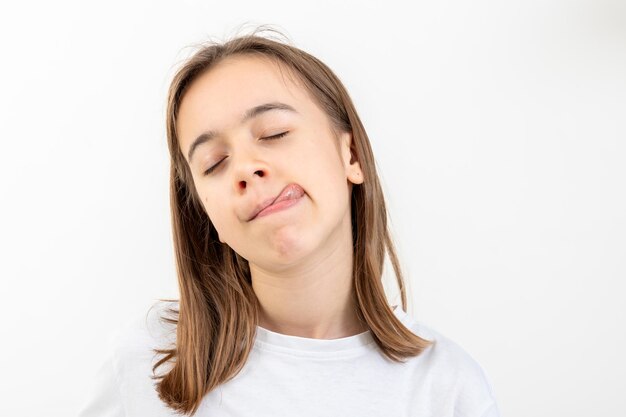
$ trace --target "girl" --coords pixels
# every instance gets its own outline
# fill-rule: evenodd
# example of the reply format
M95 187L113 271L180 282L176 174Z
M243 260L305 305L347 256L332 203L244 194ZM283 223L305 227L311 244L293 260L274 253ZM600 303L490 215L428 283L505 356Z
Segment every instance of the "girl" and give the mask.
M342 83L328 67L313 56L289 44L254 34L204 46L181 66L170 84L167 112L167 132L171 161L171 210L180 300L162 300L147 318L121 333L99 374L96 393L82 410L81 417L153 416L354 416L499 417L493 390L483 369L460 346L407 315L404 282L387 226L387 212L368 136ZM400 291L402 307L388 305L381 279L385 253L390 256Z

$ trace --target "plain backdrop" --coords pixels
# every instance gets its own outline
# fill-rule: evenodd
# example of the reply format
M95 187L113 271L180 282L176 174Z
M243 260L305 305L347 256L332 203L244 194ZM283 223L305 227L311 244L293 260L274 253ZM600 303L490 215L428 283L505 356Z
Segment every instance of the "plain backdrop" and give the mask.
M190 45L213 38L222 39L260 24L270 25L330 66L347 86L371 140L387 201L391 228L410 289L410 314L457 342L482 365L492 381L503 416L626 416L626 309L625 299L626 257L626 2L617 0L423 1L212 2L151 0L94 2L42 1L7 2L0 5L0 185L1 293L0 416L68 416L76 414L105 352L106 341L121 326L145 313L154 300L178 297L170 227L168 186L169 164L164 123L166 90L176 66L194 51ZM384 274L390 298L396 297L389 267Z

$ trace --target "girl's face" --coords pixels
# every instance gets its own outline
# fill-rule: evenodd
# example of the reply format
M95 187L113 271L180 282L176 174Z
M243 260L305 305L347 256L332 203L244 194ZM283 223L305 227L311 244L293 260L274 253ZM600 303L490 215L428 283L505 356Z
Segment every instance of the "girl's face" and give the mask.
M275 270L277 265L288 267L307 257L320 259L343 239L351 239L350 230L350 197L353 183L361 183L363 176L359 163L353 160L350 150L351 133L342 133L338 139L332 134L330 120L300 85L294 84L283 67L283 74L273 61L251 56L229 57L194 81L181 102L177 124L180 147L189 165L198 195L220 238L242 257L266 270ZM304 191L304 196L291 207L249 220L255 209L264 202L278 196L288 184L298 184ZM262 105L256 112L248 111Z

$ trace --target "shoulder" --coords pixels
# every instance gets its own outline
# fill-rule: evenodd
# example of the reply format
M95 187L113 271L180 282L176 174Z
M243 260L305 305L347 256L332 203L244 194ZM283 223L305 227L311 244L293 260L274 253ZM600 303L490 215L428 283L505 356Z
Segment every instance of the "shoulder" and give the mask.
M453 394L455 407L459 410L484 410L488 407L497 408L495 404L495 394L491 380L482 366L467 350L451 338L430 326L409 316L406 322L413 332L421 337L434 342L423 354L422 360L432 377L432 382L434 386Z
M487 382L485 379L486 374L483 368L469 352L453 339L449 337L445 334L420 321L416 321L416 327L418 334L425 334L429 340L433 340L435 342L432 348L432 355L436 357L441 365L450 368L451 373L457 378L466 379L476 382Z
M153 359L156 354L153 349L167 349L175 346L176 334L176 325L167 320L177 317L172 310L178 311L178 301L164 301L160 300L155 302L143 313L131 318L119 328L111 338L110 346L121 367L140 358Z
M176 303L158 301L143 313L131 319L117 329L107 340L107 353L95 375L90 395L86 397L79 415L81 417L138 415L167 416L173 415L163 408L153 386L153 382L150 378L156 355L154 348L170 348L175 339L175 325L169 323L163 318L172 316L168 310L172 307L177 307ZM134 410L142 410L135 415Z

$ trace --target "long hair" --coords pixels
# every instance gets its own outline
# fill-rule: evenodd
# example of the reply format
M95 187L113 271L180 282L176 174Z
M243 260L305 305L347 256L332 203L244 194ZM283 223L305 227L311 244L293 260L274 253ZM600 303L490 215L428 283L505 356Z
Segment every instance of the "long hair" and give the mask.
M177 307L168 310L175 315L164 320L176 325L176 345L169 349L153 349L156 353L165 355L153 366L153 371L168 362L172 365L165 374L151 377L160 381L155 384L160 399L169 407L186 416L195 414L205 394L236 376L243 367L253 346L260 308L252 286L248 262L226 244L220 242L215 228L204 210L195 188L190 170L180 149L177 133L177 116L183 96L192 82L227 57L246 54L269 58L285 67L298 77L328 116L334 131L352 132L353 151L363 170L364 182L353 186L351 198L351 218L354 255L352 278L358 318L367 326L380 350L389 359L398 363L419 354L435 342L419 337L401 323L388 304L382 281L384 257L387 252L393 267L400 293L403 311L407 311L404 280L387 225L387 211L369 139L350 97L338 77L320 60L288 43L257 35L262 30L257 29L253 33L232 38L223 43L212 41L203 44L176 72L169 87L166 115L167 140L171 159L170 182L170 198L173 239L180 296Z

